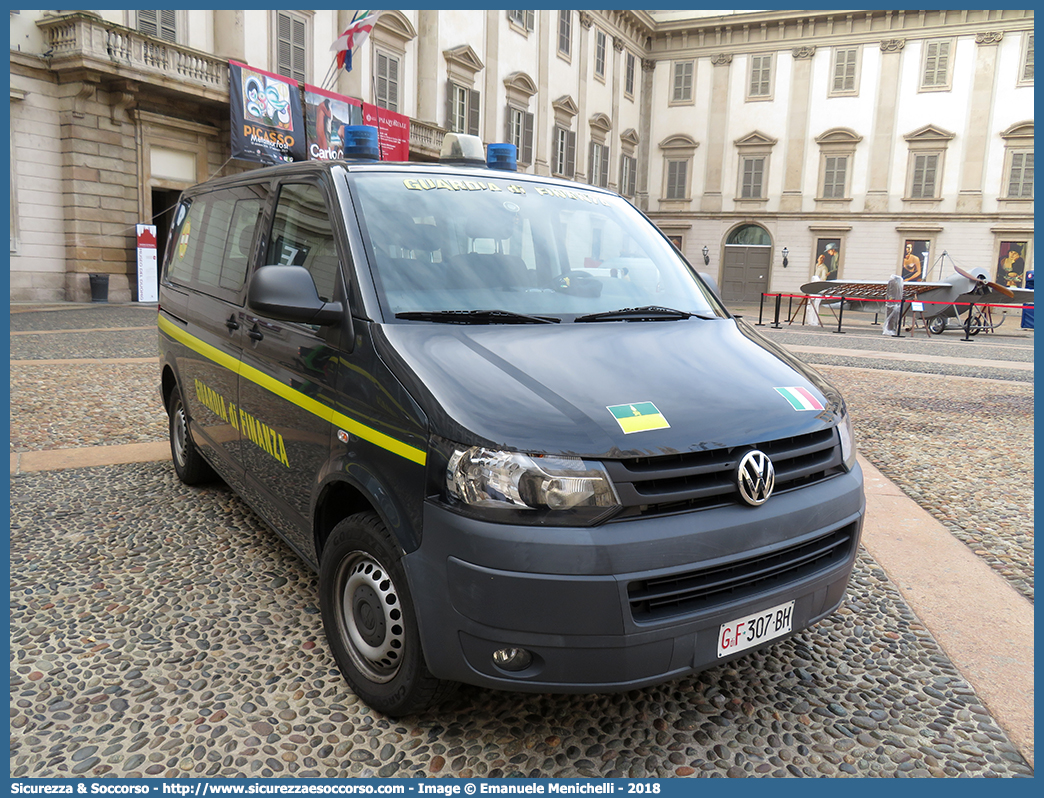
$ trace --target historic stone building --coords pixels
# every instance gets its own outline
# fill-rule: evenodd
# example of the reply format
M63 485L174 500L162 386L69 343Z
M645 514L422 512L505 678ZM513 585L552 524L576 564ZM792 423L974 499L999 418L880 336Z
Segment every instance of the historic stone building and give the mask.
M1002 248L1015 247L1025 272L1033 263L1033 12L1029 10L700 12L692 11L420 11L386 11L349 72L337 76L335 90L411 117L411 158L434 159L448 130L478 133L485 141L514 141L524 171L565 176L618 190L648 214L695 264L715 275L727 300L755 300L762 291L791 292L817 272L852 278L884 278L916 260L924 278L939 278L954 263L997 270ZM319 86L331 65L330 45L352 16L345 11L11 11L11 301L86 301L90 274L108 274L112 302L135 299L134 225L155 219L164 238L167 212L181 189L197 181L255 166L230 159L228 58Z

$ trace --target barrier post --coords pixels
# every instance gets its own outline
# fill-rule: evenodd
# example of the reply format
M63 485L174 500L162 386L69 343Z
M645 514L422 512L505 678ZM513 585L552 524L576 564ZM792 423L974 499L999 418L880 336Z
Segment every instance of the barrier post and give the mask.
M844 297L841 297L838 313L838 326L837 330L831 331L837 334L844 334L841 328L842 324L844 305Z
M970 332L971 328L974 305L973 303L968 305L968 314L964 324L965 330L965 337L958 340L965 341L972 341Z
M763 322L763 310L765 294L763 291L760 296L759 309L759 319L756 326L765 326Z
M772 326L773 329L781 329L780 320L781 298L781 294L776 294L775 313L774 322Z
M905 314L905 295L900 300L900 304L899 317L894 337L901 338L903 337L902 332L903 319Z

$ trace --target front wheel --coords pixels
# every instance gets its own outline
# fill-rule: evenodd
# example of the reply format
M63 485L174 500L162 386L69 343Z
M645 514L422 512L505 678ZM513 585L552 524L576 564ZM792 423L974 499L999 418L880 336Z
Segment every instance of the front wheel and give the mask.
M932 334L939 335L943 333L947 326L947 322L946 317L940 314L930 318L928 322L928 329Z
M215 480L217 476L193 442L188 427L188 421L179 386L175 385L172 390L168 402L169 435L172 459L177 476L183 484L193 485Z
M373 513L361 513L343 520L332 531L323 552L320 573L320 602L324 627L330 648L344 677L358 697L372 708L392 718L421 712L451 692L453 684L436 679L428 670L423 656L414 608L398 548L378 516Z

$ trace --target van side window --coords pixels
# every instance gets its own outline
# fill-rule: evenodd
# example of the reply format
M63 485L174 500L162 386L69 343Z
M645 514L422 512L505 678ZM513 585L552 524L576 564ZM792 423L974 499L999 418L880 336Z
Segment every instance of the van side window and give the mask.
M339 265L329 213L323 194L317 186L310 184L285 184L281 188L274 216L265 264L299 265L309 269L321 300L328 301L335 299Z
M250 250L263 202L251 189L238 188L204 195L185 202L181 208L188 208L183 220L175 225L176 231L174 250L167 275L172 281L193 287L204 293L224 299L235 300L243 287L250 258Z

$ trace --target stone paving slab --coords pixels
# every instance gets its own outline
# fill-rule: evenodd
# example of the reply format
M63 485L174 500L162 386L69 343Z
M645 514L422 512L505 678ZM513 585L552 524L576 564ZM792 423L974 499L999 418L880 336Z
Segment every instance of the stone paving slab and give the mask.
M196 490L179 484L168 462L54 471L16 476L11 480L11 777L103 776L536 776L665 777L678 776L1030 776L1033 770L876 563L861 553L843 609L814 628L735 662L657 687L617 694L576 696L518 694L463 687L448 703L424 716L389 721L357 702L333 665L322 634L315 577L241 501L220 485Z

